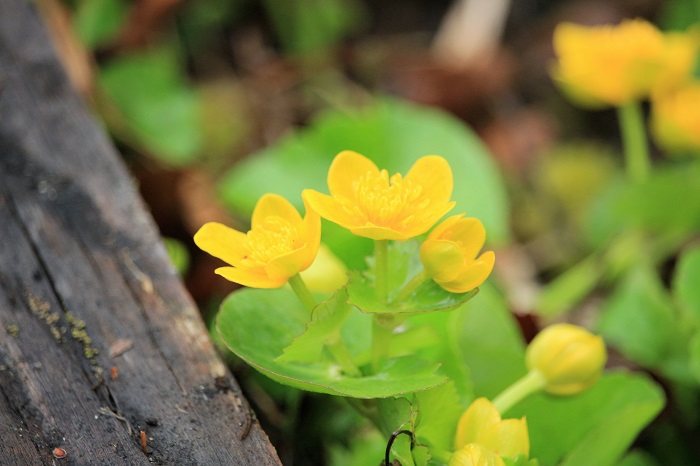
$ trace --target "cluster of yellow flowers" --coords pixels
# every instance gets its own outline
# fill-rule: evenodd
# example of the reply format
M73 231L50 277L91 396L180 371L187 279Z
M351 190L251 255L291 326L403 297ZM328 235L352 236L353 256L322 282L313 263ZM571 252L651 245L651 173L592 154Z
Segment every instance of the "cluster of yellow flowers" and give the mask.
M576 103L590 107L614 106L621 107L635 101L652 99L652 130L658 144L668 150L700 149L700 84L692 78L700 43L700 35L697 31L664 33L648 22L638 19L624 21L618 25L587 27L569 23L561 23L556 29L554 35L554 48L557 60L552 70L552 76L561 89Z
M526 418L502 420L500 413L530 394L540 390L556 395L566 396L578 394L588 389L600 378L607 359L606 349L601 337L592 334L585 329L571 324L556 324L547 328L536 336L526 350L526 363L529 373L496 398L493 403L485 398L477 398L465 411L458 422L454 442L456 451L450 457L449 466L506 466L502 458L515 459L519 456L529 456L530 446Z
M376 240L407 240L427 232L456 204L451 201L453 179L451 168L444 158L433 155L420 158L403 178L400 173L389 177L387 170L381 170L369 159L355 152L343 151L336 156L329 169L328 178L329 196L307 188L302 194L306 211L304 219L289 202L279 195L267 194L260 199L253 212L250 231L243 233L218 223L207 223L195 234L194 241L200 248L231 265L215 270L225 278L246 286L258 288L277 288L311 265L319 249L321 232L321 216L359 235ZM469 291L482 284L491 272L495 261L495 254L489 251L477 257L485 242L485 229L479 220L458 215L449 218L429 235L421 249L421 257L427 273L446 290L459 293Z

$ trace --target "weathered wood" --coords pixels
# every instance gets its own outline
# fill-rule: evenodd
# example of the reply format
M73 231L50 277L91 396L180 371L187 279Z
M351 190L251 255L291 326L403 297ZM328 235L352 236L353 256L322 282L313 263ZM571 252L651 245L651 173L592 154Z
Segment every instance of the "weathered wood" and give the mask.
M280 465L276 453L250 412L234 379L217 356L198 313L170 263L153 224L111 144L70 87L29 0L1 0L0 13L0 465L134 465L151 463L173 465ZM57 461L51 452L58 446L66 450L68 457ZM121 354L113 354L123 342L131 342L131 348ZM141 431L145 432L146 453L143 449Z

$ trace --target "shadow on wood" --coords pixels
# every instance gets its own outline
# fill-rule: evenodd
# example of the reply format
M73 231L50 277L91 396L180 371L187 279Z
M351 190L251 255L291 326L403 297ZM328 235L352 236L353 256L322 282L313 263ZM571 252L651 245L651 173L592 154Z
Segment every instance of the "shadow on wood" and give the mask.
M70 87L29 0L2 0L0 4L0 440L0 464L14 465L63 464L100 465L174 464L189 465L280 465L276 453L250 412L234 379L217 356L198 313L170 263L153 224L109 140L93 120ZM66 459L56 460L54 448L65 449Z

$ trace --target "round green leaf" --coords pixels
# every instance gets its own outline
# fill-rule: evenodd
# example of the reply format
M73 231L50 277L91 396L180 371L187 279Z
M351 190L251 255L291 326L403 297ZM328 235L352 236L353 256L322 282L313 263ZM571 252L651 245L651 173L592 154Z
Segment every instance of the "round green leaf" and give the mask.
M310 316L290 290L283 288L272 290L244 289L231 294L222 304L217 320L217 329L227 347L253 367L274 380L303 390L359 398L381 398L419 391L440 385L447 380L444 376L436 375L437 364L425 362L413 356L400 357L386 361L375 373L362 377L350 377L343 374L338 365L331 361L322 359L312 363L306 363L290 361L280 362L278 358L297 336L305 332ZM371 319L362 313L354 312L349 316L341 332L351 354L356 356L370 347Z

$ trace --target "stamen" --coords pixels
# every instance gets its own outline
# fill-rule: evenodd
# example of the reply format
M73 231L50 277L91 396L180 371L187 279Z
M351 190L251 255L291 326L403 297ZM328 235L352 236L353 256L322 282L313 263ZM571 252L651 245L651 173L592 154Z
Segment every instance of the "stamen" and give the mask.
M243 262L258 263L266 263L275 258L288 253L296 249L300 246L302 241L299 237L299 233L294 225L285 219L281 217L272 216L265 219L263 223L247 233L249 253Z

